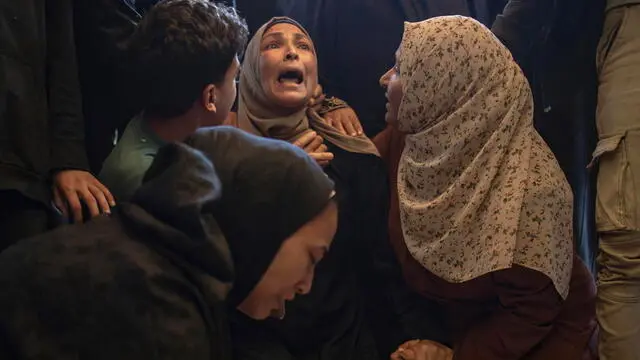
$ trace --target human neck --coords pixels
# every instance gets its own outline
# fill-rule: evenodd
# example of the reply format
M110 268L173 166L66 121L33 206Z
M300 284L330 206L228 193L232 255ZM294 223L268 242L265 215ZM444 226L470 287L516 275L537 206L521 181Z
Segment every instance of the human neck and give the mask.
M197 126L192 124L198 123L193 119L193 115L188 112L186 114L170 118L162 118L150 116L144 116L143 119L153 133L160 139L166 142L179 142L183 141L197 130Z

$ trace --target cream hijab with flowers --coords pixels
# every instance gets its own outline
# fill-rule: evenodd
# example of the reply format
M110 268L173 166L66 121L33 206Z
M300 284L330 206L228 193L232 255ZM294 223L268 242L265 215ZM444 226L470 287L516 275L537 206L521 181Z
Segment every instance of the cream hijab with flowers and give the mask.
M419 23L406 23L398 61L401 83L404 94L398 113L398 127L407 134L405 148L400 161L398 187L402 227L406 244L412 256L428 270L448 282L461 283L495 271L509 268L515 264L541 272L550 278L561 297L567 298L573 263L572 213L572 192L554 156L533 126L533 99L527 80L507 49L483 25L472 19L459 16L450 16L430 19Z

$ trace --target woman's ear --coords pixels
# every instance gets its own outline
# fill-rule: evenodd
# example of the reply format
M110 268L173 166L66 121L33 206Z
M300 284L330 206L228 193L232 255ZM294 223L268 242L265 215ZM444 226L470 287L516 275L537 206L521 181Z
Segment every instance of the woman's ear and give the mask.
M216 95L217 89L215 85L209 83L204 89L202 93L202 104L205 109L210 112L217 112L216 101Z

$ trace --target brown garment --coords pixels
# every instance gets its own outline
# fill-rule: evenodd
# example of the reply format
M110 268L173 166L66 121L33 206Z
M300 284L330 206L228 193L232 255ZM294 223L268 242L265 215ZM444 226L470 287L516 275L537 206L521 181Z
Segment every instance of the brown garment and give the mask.
M595 285L593 279L580 259L575 257L568 299L563 301L555 289L551 279L539 272L518 266L488 274L464 283L449 283L430 273L410 255L404 243L399 213L397 190L391 190L391 196L389 226L390 240L402 268L405 279L412 289L428 299L435 300L443 306L447 324L452 331L455 360L517 360L521 359L534 360L560 359L565 360L584 360L597 358L593 349L597 326L595 319ZM404 147L404 136L392 127L388 127L373 140L389 168L390 186L394 189L397 185L398 162Z

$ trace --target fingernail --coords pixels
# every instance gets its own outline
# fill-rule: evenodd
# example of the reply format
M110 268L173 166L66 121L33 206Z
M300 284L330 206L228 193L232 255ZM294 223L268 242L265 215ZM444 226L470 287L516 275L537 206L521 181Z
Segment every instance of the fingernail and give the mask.
M115 201L111 201L113 202L110 202L110 206L113 207L117 206L116 205Z

